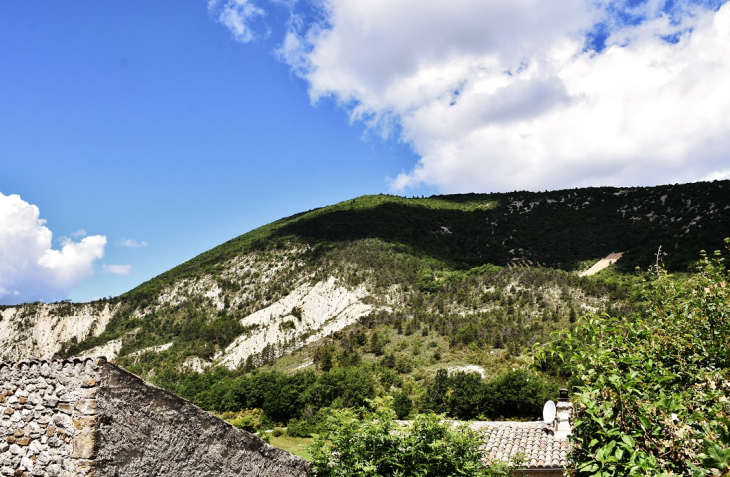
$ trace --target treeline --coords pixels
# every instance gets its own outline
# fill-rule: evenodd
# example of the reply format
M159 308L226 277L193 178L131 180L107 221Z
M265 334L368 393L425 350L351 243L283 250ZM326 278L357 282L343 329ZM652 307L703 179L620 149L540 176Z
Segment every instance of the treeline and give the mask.
M417 413L433 412L464 420L473 419L493 420L498 419L538 419L545 401L555 399L558 393L558 384L534 373L522 370L510 371L492 380L485 380L477 373L456 372L450 374L444 369L439 369L435 376L425 381L423 389L409 392L391 385L375 368L368 366L334 368L324 372L302 371L290 375L273 371L260 371L243 374L220 368L205 374L196 373L159 376L156 383L182 396L204 409L217 412L237 412L249 409L261 409L263 413L260 419L264 426L293 424L301 434L311 433L321 425L331 409L355 408L365 406L367 401L376 397L391 396L394 410L399 419L404 419Z

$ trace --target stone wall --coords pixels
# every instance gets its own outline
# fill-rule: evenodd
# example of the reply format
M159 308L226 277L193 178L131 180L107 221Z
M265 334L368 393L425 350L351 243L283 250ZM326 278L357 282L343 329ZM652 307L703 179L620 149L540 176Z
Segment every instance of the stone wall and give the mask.
M308 465L303 459L271 446L249 433L238 429L200 409L175 394L152 385L114 365L107 363L103 365L98 403L99 413L96 460L98 475L125 477L149 475L177 477L196 476L290 476L303 477L308 475Z
M92 462L94 432L96 427L96 395L98 388L99 367L96 360L87 359L71 361L30 361L18 363L0 363L0 475L66 476L88 475Z
M152 385L101 358L71 360L34 360L17 363L0 363L0 475L25 476L116 476L176 476L282 476L304 477L308 474L308 464L304 460L271 446L249 433L235 428L172 393Z

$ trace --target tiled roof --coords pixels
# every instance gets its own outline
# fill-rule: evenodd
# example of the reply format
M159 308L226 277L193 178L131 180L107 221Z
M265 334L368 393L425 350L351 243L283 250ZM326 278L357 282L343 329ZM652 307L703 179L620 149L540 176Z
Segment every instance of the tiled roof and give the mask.
M524 454L525 469L553 469L566 467L568 463L566 456L569 448L568 438L556 438L551 427L541 421L533 422L495 422L477 421L471 423L470 427L482 433L485 441L484 447L488 460L510 461L518 454Z

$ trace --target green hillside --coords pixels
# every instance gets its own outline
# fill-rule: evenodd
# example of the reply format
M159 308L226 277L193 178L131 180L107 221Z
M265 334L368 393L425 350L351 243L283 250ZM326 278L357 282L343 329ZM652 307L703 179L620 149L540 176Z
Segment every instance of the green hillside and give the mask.
M471 194L408 198L387 195L365 196L285 218L231 240L147 282L121 296L106 301L116 308L113 317L101 335L65 344L61 354L71 355L115 345L115 360L132 371L177 392L206 409L230 412L263 407L265 420L284 424L294 417L315 426L317 413L330 407L357 405L377 395L394 397L414 411L435 410L466 418L532 417L539 400L563 380L554 364L544 363L542 376L519 375L535 342L545 342L553 331L570 328L578 316L606 311L619 317L642 307L636 297L636 267L645 268L656 261L660 245L668 269L685 273L701 249L718 250L730 228L730 181L644 188L591 188L539 193ZM543 383L531 392L538 399L510 409L482 397L497 389L523 388L529 383ZM577 272L613 252L625 252L616 264L592 277L580 277ZM267 397L267 389L289 389L291 399L285 403L279 390ZM476 380L463 372L476 369L484 375ZM472 396L458 394L460 389L473 389Z
M584 261L599 258L617 250L626 253L618 267L623 271L632 271L636 266L644 267L652 263L660 244L667 253L666 262L670 270L683 270L694 261L698 245L714 249L722 246L722 236L730 227L730 181L711 182L641 188L589 188L547 192L442 195L425 198L407 198L387 195L365 196L285 218L231 240L155 278L128 293L134 295L154 292L180 278L215 272L217 266L234 256L254 250L285 246L293 240L314 244L335 244L370 238L400 246L411 255L437 260L445 267L464 270L486 264L503 266L528 260L538 266L571 270Z

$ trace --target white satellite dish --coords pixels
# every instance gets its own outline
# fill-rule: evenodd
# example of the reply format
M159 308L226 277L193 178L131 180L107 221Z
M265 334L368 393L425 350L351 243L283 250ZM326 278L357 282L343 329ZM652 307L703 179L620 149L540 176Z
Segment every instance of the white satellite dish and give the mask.
M545 403L543 410L543 419L545 423L549 424L553 423L556 416L556 408L555 404L551 399Z

